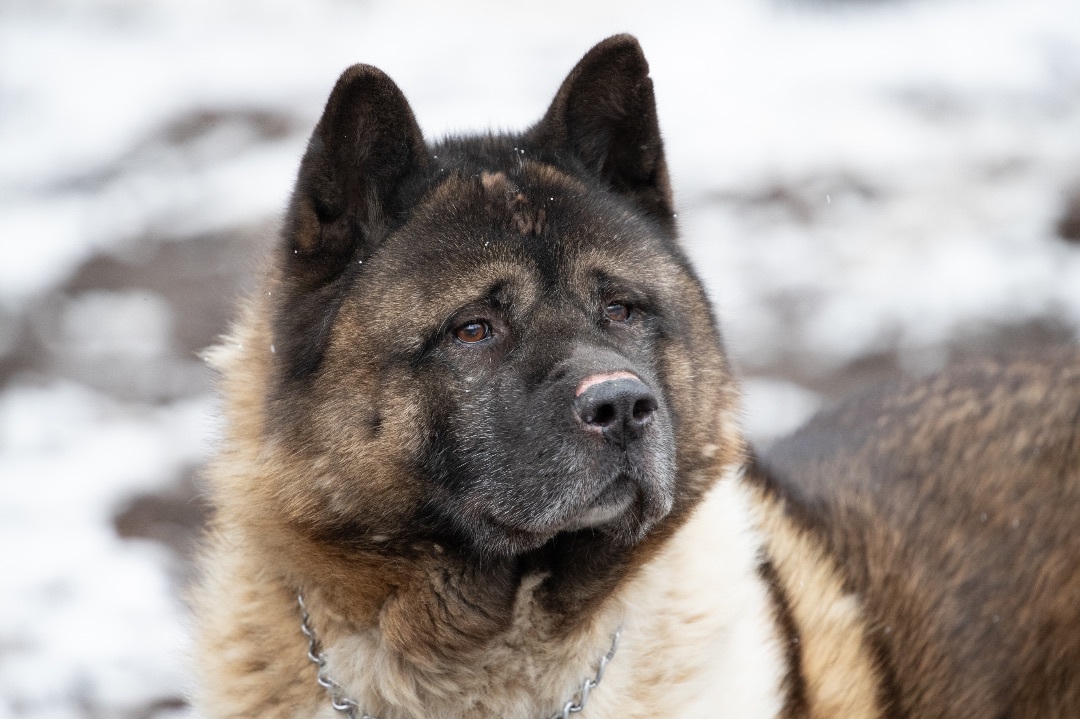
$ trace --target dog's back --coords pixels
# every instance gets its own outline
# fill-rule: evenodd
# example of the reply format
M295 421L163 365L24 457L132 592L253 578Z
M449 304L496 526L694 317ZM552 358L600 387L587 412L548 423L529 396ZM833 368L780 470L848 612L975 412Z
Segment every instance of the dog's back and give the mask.
M770 485L801 524L822 538L837 560L849 590L862 597L883 680L883 704L900 717L1078 716L1080 703L1080 353L1071 350L1049 359L983 363L946 372L933 379L864 395L817 417L758 461Z

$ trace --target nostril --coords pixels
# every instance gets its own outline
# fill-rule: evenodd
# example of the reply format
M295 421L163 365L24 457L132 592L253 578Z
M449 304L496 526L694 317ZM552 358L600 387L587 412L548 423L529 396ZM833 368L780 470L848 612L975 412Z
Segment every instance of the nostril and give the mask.
M606 403L598 406L587 420L588 423L602 427L609 425L615 420L617 412L616 407L610 403Z
M634 404L632 411L632 416L635 421L639 422L643 422L650 418L657 408L657 402L653 397L648 396L637 400Z

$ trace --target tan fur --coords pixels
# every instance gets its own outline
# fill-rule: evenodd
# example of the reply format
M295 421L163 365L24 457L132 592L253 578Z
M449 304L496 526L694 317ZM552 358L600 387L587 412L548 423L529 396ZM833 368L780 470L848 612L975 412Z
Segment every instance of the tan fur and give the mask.
M368 711L382 718L487 716L526 719L543 716L571 696L582 680L594 673L599 656L607 651L612 630L622 625L624 639L600 687L593 692L587 716L602 719L654 716L677 707L680 717L777 717L783 669L780 640L770 623L766 588L756 575L759 540L748 510L749 494L728 476L714 489L683 528L627 586L606 601L589 623L565 637L554 633L543 611L530 600L538 577L522 586L513 624L500 638L456 665L410 660L399 651L400 644L359 620L326 609L319 591L308 596L314 625L328 649L332 673ZM203 637L200 665L221 693L205 695L200 710L203 716L305 717L325 711L328 700L314 681L292 588L260 567L269 560L243 539L217 534L218 550L226 542L232 551L214 555L207 594L202 597ZM702 546L712 547L715 553L699 551ZM701 598L714 597L707 608Z
M415 651L440 634L440 627L407 627L417 613L387 622L395 601L380 585L402 583L408 574L438 590L438 571L427 575L414 568L351 567L358 575L354 581L297 534L283 533L259 513L258 474L279 469L277 459L260 447L264 403L259 387L265 382L267 343L256 308L245 313L246 321L210 358L225 375L230 424L224 452L212 468L218 512L199 610L201 623L198 665L208 691L200 697L199 712L206 717L327 717L328 697L316 683L299 625L294 580L270 567L316 565L334 572L328 579L360 590L336 597L322 586L308 592L313 624L327 648L333 674L370 712L382 718L492 716L527 719L541 716L571 697L582 680L592 675L614 629L622 624L625 638L601 686L592 695L587 715L595 719L655 716L677 707L679 717L712 717L720 706L731 706L733 716L779 716L784 669L781 644L786 641L770 623L766 588L756 573L762 544L753 517L758 516L788 590L810 584L806 592L792 592L799 620L813 622L815 612L831 619L821 631L805 630L802 639L808 660L845 668L846 697L822 677L810 687L821 696L813 716L826 716L829 708L843 708L849 717L875 716L866 695L871 677L853 663L860 651L836 652L857 613L837 588L827 562L811 547L812 564L800 564L792 552L810 546L767 499L732 473L720 481L677 534L581 627L567 635L559 632L530 597L538 577L521 588L513 623L495 641L473 650L457 665L440 661L432 651ZM741 445L730 418L706 454ZM835 606L814 602L814 589Z
M779 501L753 487L757 517L765 537L765 550L774 563L799 633L787 640L799 643L810 702L810 716L816 719L835 717L869 718L882 716L877 687L879 680L865 634L865 620L858 598L843 589L841 576L816 539L793 524Z

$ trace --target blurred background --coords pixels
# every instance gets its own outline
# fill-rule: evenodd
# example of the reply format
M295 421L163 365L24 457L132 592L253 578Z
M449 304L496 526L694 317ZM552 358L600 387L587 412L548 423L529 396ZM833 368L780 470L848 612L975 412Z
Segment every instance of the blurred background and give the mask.
M219 435L212 377L196 354L220 335L273 234L310 130L339 71L356 61L378 65L404 88L428 137L469 129L522 129L539 118L564 75L591 45L616 31L637 33L650 60L687 248L707 283L747 390L747 423L755 439L766 444L827 403L869 384L930 372L949 361L1077 342L1080 325L1080 3L1071 0L723 0L712 3L558 0L543 3L230 0L0 0L0 717L112 717L142 719L185 716L187 622L183 599L196 532L207 511L198 496L198 470Z

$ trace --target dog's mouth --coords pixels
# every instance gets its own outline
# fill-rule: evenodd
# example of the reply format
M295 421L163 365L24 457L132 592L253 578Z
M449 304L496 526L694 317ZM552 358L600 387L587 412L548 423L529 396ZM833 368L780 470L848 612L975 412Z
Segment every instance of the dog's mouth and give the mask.
M502 441L489 453L473 451L464 456L466 487L460 484L446 495L447 502L439 506L467 542L478 552L502 556L517 555L536 550L560 535L571 535L615 546L631 547L643 541L649 532L668 515L674 503L677 480L673 433L667 413L659 412L646 434L625 447L615 446L604 437L586 436L574 429L569 436L519 437Z
M608 537L614 543L629 546L641 541L646 535L671 509L672 497L666 483L645 482L626 473L617 473L588 499L568 503L557 514L547 515L536 513L526 517L487 516L487 523L498 537L487 537L494 542L487 547L501 553L515 554L537 549L560 534L589 530Z
M574 531L582 529L598 527L614 522L626 514L634 504L642 502L641 492L634 481L624 475L619 474L577 513L571 516L559 527L557 531Z

